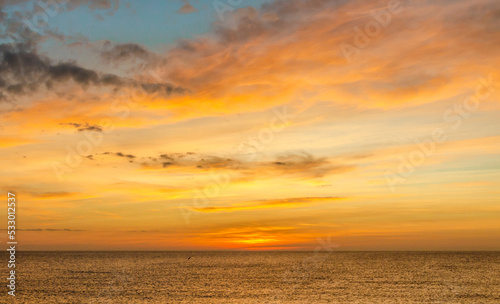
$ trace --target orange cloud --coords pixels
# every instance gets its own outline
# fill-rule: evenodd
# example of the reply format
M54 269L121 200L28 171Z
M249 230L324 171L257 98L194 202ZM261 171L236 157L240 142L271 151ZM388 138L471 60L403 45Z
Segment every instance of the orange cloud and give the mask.
M407 106L432 102L455 96L474 89L478 77L494 73L494 78L499 80L500 76L496 70L489 68L499 64L500 56L494 52L494 45L500 45L494 26L486 21L478 24L466 21L471 18L495 20L495 15L490 10L493 6L491 1L462 1L455 3L416 1L401 1L402 12L391 17L391 21L357 56L355 61L348 63L339 49L343 42L354 43L356 36L355 28L363 27L371 21L376 20L370 12L387 8L388 2L382 1L372 2L352 1L341 4L337 2L319 1L305 5L299 1L266 5L262 11L251 8L239 10L232 15L229 21L215 26L215 33L198 39L182 41L179 45L166 54L169 63L164 68L163 77L191 89L192 94L155 104L155 108L166 108L182 116L191 117L202 113L219 114L241 111L247 109L260 110L304 97L305 92L315 92L313 100L325 100L340 104L356 104L363 107L382 107Z

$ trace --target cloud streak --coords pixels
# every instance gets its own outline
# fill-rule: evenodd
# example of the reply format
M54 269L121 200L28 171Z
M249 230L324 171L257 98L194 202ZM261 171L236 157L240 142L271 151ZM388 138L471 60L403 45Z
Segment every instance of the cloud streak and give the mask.
M302 197L300 198L291 198L268 200L246 202L232 205L228 206L212 206L200 208L193 208L193 210L200 212L210 213L221 212L226 212L245 211L249 210L270 209L297 208L309 206L313 204L331 202L339 200L347 199L343 197Z

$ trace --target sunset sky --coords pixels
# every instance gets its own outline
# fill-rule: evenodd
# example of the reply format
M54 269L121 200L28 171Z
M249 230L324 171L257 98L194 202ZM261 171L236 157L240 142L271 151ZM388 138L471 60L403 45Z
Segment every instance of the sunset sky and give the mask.
M14 191L18 200L18 238L20 250L312 250L330 244L340 250L500 250L500 2L496 0L402 0L398 1L256 0L183 0L147 1L132 0L22 1L1 0L0 5L0 185L7 203L7 191ZM2 230L6 231L6 203L0 210Z

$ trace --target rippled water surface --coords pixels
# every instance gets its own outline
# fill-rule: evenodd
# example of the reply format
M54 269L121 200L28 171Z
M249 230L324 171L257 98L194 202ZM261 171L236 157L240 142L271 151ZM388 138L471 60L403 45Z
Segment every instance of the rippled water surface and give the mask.
M359 252L155 252L18 252L18 289L15 303L423 303L500 303L500 253L459 253ZM6 292L0 297L5 299Z

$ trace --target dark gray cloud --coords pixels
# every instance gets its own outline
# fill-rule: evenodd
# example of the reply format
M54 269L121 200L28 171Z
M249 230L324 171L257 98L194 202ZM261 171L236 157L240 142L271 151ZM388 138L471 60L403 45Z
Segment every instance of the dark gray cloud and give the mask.
M91 131L99 132L103 132L103 128L101 126L85 123L62 123L59 125L68 125L72 126L76 128L78 132Z
M222 157L210 155L202 155L191 152L183 153L162 154L156 157L146 157L141 164L145 167L160 167L164 168L173 167L188 167L200 169L221 169L225 168L232 169L238 169L242 164L242 162L233 158Z
M121 152L105 152L101 154L104 155L112 155L125 158L132 160L136 158L138 158L137 157L131 154L125 154Z
M104 63L132 75L139 79L148 80L147 84L143 86L143 89L148 92L161 90L160 91L166 92L170 89L162 85L165 81L158 71L166 66L169 60L162 55L156 53L149 50L144 46L134 43L129 43L119 44L108 41L106 41L103 45L97 46L99 55Z
M309 153L303 152L293 153L289 153L277 156L273 161L258 162L248 162L238 158L237 156L229 157L210 155L197 154L192 152L182 153L161 154L157 156L141 157L132 158L145 168L159 169L164 168L168 169L183 168L194 170L230 170L237 171L243 175L252 178L256 178L277 175L289 175L310 178L319 178L333 174L339 174L357 169L356 158L346 157L326 158L328 157L316 157ZM103 154L125 156L115 153L107 152Z
M299 174L308 173L316 177L321 177L329 174L338 173L354 170L356 166L349 164L332 163L327 157L317 157L305 152L301 153L290 153L278 156L276 161L275 161L266 165L270 167L288 174Z
M294 31L300 26L307 22L309 18L314 18L319 13L329 8L338 8L348 2L348 0L311 0L307 1L301 0L289 0L279 1L279 0L263 4L260 10L250 7L234 11L225 15L225 22L216 23L214 30L218 38L221 43L244 41L260 37L265 38L274 35L281 35ZM335 18L331 14L329 18Z
M103 59L108 62L119 62L131 60L139 58L140 59L148 59L155 56L155 54L149 51L144 47L138 44L133 43L119 44L112 44L111 42L107 41L104 46L104 50L100 54Z
M124 78L114 75L101 73L81 67L72 62L53 63L49 58L36 54L35 50L28 45L15 45L1 44L0 49L0 96L5 99L32 94L38 90L44 88L51 89L59 85L68 81L72 81L84 89L91 87L108 87L115 91L122 89L132 88L141 90L147 94L159 94L164 97L174 94L186 93L185 89L171 85L167 83L145 83L140 81Z

